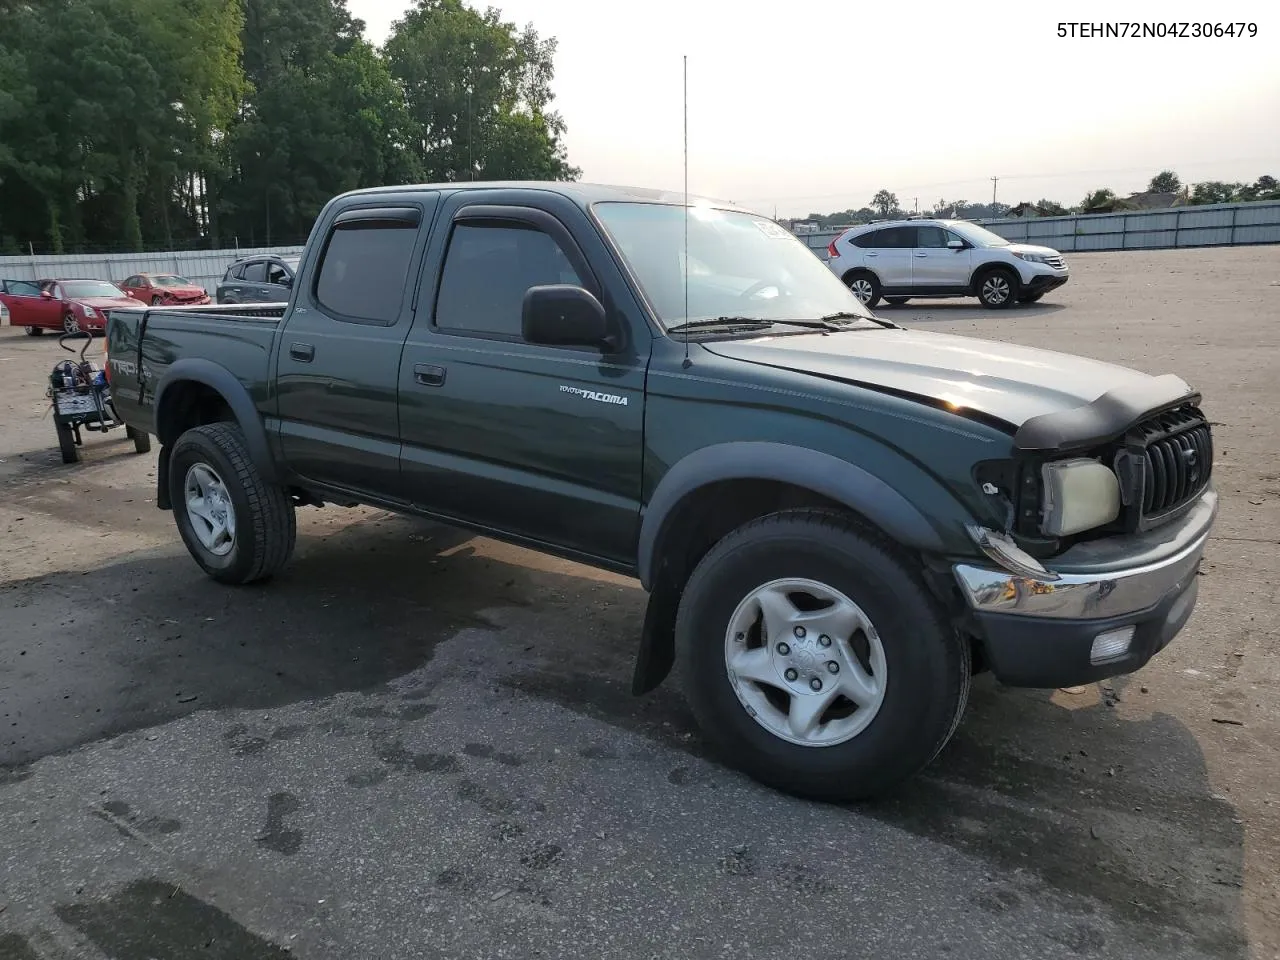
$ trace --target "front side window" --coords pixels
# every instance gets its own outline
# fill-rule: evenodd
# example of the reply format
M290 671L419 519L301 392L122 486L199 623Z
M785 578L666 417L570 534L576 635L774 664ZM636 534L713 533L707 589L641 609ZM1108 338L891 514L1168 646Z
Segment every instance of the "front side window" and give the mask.
M288 273L282 264L273 262L268 265L268 283L279 285L285 283L288 278Z
M594 204L593 211L621 253L664 327L690 320L737 317L766 320L809 320L835 313L849 313L870 318L870 313L818 257L794 235L769 219L744 212L697 206L688 208L687 306L684 246L686 207L670 204L613 201Z
M242 269L241 276L247 282L265 282L266 278L266 264L262 261L257 261L246 264Z
M917 232L916 247L921 248L947 248L948 232L937 226L920 226L916 228Z
M24 281L10 281L8 284L8 293L16 296L35 297L39 297L41 292L39 285Z
M319 267L315 284L315 298L321 309L340 319L390 324L398 319L417 236L417 223L380 221L355 221L348 225L338 224L330 235Z
M556 241L548 234L531 226L495 222L491 224L460 223L454 227L443 267L436 307L436 325L443 329L484 334L506 338L521 338L523 301L527 290L534 286L561 284L583 285L582 279Z

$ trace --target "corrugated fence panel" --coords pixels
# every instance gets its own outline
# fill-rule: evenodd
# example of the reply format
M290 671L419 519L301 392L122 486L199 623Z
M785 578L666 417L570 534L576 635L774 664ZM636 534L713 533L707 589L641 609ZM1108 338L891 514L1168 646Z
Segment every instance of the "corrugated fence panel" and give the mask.
M284 256L296 256L302 252L303 247L292 247L227 249L210 251L183 251L167 253L17 257L0 257L0 279L35 280L54 277L71 277L103 279L119 283L136 273L177 273L201 285L212 294L230 263L243 256L268 253Z
M1165 210L1039 218L978 221L985 228L1014 242L1024 242L1052 247L1064 253L1185 247L1280 243L1280 200L1259 202L1182 207ZM823 260L827 259L825 247L836 234L833 230L799 235Z

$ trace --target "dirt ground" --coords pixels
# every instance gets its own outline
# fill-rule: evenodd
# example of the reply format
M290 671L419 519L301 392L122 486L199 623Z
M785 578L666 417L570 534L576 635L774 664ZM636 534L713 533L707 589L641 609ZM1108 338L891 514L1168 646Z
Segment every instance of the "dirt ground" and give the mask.
M1204 565L1198 609L1184 633L1141 673L1074 693L1007 690L982 677L956 740L924 775L890 801L842 808L804 803L762 788L707 758L676 688L633 700L627 689L644 600L635 582L376 510L301 510L297 558L280 578L260 588L222 589L201 576L154 500L154 455L136 457L121 431L87 440L82 464L61 465L42 389L57 343L0 328L0 904L0 958L522 957L1025 957L1280 958L1280 715L1274 701L1280 674L1280 444L1275 387L1280 377L1280 246L1250 248L1072 255L1073 280L1036 306L992 315L966 301L916 302L881 312L908 325L1055 348L1185 377L1201 389L1216 432L1215 478L1224 503Z

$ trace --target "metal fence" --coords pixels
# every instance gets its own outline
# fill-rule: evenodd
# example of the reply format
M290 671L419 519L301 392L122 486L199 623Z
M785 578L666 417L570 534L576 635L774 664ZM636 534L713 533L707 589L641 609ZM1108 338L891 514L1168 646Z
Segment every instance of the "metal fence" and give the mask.
M1280 243L1280 201L1260 201L1249 203L1221 204L1174 208L1163 210L977 221L987 228L1011 241L1048 246L1064 252L1111 251L1141 249L1147 250ZM828 259L826 247L840 231L822 231L798 235L823 260Z
M103 279L118 283L137 273L176 273L201 285L212 295L230 263L237 258L253 254L270 253L285 256L301 254L303 248L299 246L269 248L247 248L206 251L160 252L137 254L0 256L0 279L33 280L58 277Z

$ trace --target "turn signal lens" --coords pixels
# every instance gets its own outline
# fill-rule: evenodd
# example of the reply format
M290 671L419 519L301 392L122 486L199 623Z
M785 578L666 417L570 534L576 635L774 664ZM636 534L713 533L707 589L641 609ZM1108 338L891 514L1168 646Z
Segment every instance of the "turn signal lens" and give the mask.
M1128 654L1136 629L1134 624L1121 628L1098 634L1093 641L1090 656L1090 663L1096 665L1106 663L1123 658Z

